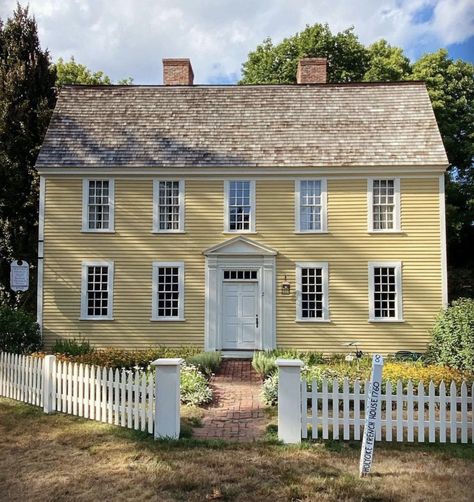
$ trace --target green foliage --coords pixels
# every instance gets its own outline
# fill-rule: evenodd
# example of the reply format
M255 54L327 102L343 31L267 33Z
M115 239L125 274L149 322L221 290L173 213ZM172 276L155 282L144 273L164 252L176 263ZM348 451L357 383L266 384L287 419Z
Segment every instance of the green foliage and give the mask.
M268 406L275 406L278 401L278 375L279 374L275 373L270 375L264 380L262 392L262 398L264 403Z
M50 60L48 52L41 49L38 37L36 21L29 15L28 9L18 5L15 11L4 25L0 19L0 302L12 306L19 305L19 295L9 290L9 263L13 258L25 260L31 264L30 287L28 291L21 294L22 304L25 308L34 309L35 303L36 282L38 199L38 177L34 167L38 151L43 139L55 101L54 85L55 77L54 70L50 69Z
M321 352L304 351L300 351L293 349L276 349L271 351L264 351L254 352L252 361L252 365L256 372L264 378L273 373L277 370L276 361L277 358L286 359L301 359L306 365L318 364L324 362L324 358Z
M253 51L249 53L247 61L243 63L241 84L274 83L296 83L296 72L298 60L303 57L326 57L328 61L328 81L333 82L346 82L362 80L368 65L368 56L367 51L351 28L333 35L327 24L316 24L312 26L306 26L305 30L285 39L275 46L269 37Z
M206 377L210 378L212 374L216 373L221 364L222 360L222 356L220 352L203 352L196 355L187 358L186 361L189 364L198 368Z
M259 375L266 377L275 372L277 368L275 362L277 357L271 354L272 353L261 351L263 352L254 352L252 360L252 366Z
M27 354L39 350L41 346L41 339L39 327L32 315L22 310L16 310L3 305L0 309L0 351L14 353Z
M207 403L212 400L212 391L205 376L201 373L197 367L187 364L183 364L181 368L181 382L180 386L181 400L182 404L199 405Z
M369 66L364 76L364 81L397 81L407 79L411 73L410 60L404 54L402 49L397 47L393 47L386 41L382 39L374 43L368 47L369 62Z
M440 313L438 317L432 332L432 340L429 351L429 355L434 362L441 364L448 365L461 370L465 370L474 371L474 300L465 298L454 301L450 307Z
M60 354L70 356L79 356L92 353L94 349L88 340L82 339L77 340L75 339L57 339L54 344L51 351L55 354Z

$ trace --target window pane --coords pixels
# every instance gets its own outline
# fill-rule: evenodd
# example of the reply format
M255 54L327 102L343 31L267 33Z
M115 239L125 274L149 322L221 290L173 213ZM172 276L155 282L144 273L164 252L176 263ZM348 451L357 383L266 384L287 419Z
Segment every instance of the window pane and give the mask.
M238 230L250 230L251 218L251 186L250 181L229 181L229 228L231 231Z
M323 318L323 305L324 301L323 284L323 273L322 268L301 268L301 317L304 319L319 318Z
M179 181L159 181L158 200L158 218L159 230L180 230L180 205L179 196L180 190L179 185L180 185Z
M396 303L397 299L396 284L396 267L376 267L373 269L374 279L374 314L375 318L396 318Z
M88 191L88 228L92 230L108 230L110 227L110 199L109 192L110 194L109 180L89 180Z
M108 278L109 266L87 266L87 315L93 317L104 317L108 316L109 293L108 286Z
M321 220L322 206L321 185L321 181L317 180L302 180L300 183L300 231L318 231L322 229Z
M395 197L394 199L395 187L395 181L393 180L373 180L373 226L374 230L385 230L394 229Z

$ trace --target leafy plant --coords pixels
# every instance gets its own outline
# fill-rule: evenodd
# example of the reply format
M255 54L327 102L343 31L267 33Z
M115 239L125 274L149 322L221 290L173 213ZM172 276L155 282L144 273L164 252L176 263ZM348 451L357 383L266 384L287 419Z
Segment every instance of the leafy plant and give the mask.
M277 404L278 400L278 382L279 378L277 373L269 375L264 381L262 392L262 398L265 404L269 406L273 406Z
M52 352L56 354L62 354L70 356L78 356L82 355L89 354L94 350L90 342L84 339L74 339L57 339L54 344L52 348Z
M255 352L252 359L252 366L258 374L263 377L267 377L277 369L275 361L276 361L276 357L272 353L266 352Z
M42 344L39 326L32 315L21 310L17 310L3 305L0 309L0 351L25 354L39 350Z
M217 371L222 361L222 356L220 352L203 352L187 358L186 361L189 364L195 366L208 378Z
M461 370L465 370L474 371L474 299L463 298L455 301L446 309L440 313L432 331L432 341L429 348L429 356L432 361L441 364L448 365Z
M203 374L199 370L196 366L185 363L181 367L181 380L180 384L181 402L185 404L194 405L199 405L207 403L212 400L212 390L209 385L207 380Z

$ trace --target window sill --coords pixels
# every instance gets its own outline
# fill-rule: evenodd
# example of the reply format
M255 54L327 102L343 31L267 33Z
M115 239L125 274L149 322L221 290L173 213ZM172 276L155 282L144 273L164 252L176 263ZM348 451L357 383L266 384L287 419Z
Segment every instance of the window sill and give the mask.
M227 235L231 235L248 234L255 235L259 233L255 231L248 231L242 230L240 231L223 231L222 234Z
M112 234L116 233L115 230L86 230L82 229L81 232L81 233L90 234L88 233L97 234L95 233L102 234Z
M368 230L368 232L367 233L371 235L396 234L405 234L405 232L401 230Z
M80 317L79 320L82 321L114 321L114 318L112 317Z
M294 231L293 233L297 235L310 235L325 234L329 234L329 231L325 230L320 230L322 231Z
M404 319L369 319L368 322L371 323L403 323L405 322Z
M295 322L300 323L330 323L333 322L329 319L295 319Z
M155 230L151 231L152 234L165 235L185 234L187 233L187 232L183 230L173 231L164 231Z
M151 318L150 321L153 322L183 322L187 320L184 318Z

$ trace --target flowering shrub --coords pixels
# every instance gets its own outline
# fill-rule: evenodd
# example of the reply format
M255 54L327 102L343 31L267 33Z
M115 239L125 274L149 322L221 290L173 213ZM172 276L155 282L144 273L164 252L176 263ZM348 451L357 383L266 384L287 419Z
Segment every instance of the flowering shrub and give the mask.
M262 397L265 404L269 406L273 406L277 404L278 400L278 374L274 373L266 378L263 384Z
M185 404L194 405L199 405L207 403L212 400L212 390L209 385L208 381L196 366L183 363L181 370L181 381L180 386L181 402Z

